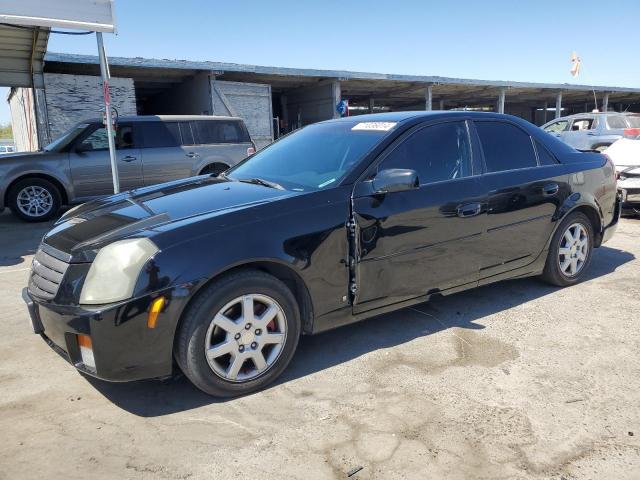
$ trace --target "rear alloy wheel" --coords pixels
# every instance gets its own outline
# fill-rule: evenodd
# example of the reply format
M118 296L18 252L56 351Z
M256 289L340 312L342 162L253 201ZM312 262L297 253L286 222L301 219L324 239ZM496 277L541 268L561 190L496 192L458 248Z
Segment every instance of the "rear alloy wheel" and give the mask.
M559 227L553 237L542 277L549 283L559 286L566 286L576 283L582 279L591 260L593 248L593 227L590 221L584 214L577 212L568 216Z
M9 206L14 214L23 220L31 222L37 222L49 220L57 214L61 205L61 196L59 190L54 184L47 180L39 178L33 178L20 181L12 187L9 193Z
M220 397L230 397L246 394L263 388L275 380L288 365L296 349L301 328L299 310L294 296L287 286L275 277L261 271L247 270L226 275L208 285L191 303L182 320L175 342L175 359L185 375L199 388L209 394Z

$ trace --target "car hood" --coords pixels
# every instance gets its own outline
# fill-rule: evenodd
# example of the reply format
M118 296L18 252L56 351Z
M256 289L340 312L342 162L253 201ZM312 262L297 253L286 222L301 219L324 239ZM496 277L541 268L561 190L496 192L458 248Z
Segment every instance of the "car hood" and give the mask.
M289 197L298 193L219 178L201 176L185 180L167 183L123 193L84 204L67 212L43 238L43 242L68 255L71 262L90 261L100 247L117 240L132 236L152 236L156 228L162 226L164 230L178 224L185 224L184 220L197 221L201 218L221 215Z
M37 151L39 152L30 152L8 153L0 155L0 162L11 162L17 160L22 160L27 157L33 158L35 157L39 157L48 152Z

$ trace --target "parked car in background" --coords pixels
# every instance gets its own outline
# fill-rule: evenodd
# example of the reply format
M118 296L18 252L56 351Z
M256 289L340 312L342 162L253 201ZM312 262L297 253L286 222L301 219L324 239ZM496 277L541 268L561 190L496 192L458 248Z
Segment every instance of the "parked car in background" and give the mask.
M625 135L625 130L640 128L640 114L607 112L609 113L591 113L577 114L559 118L545 124L541 128L574 148L581 150L594 150L599 151L603 150Z
M15 151L15 146L11 145L0 145L0 154L14 153Z
M204 392L219 396L242 395L267 386L283 372L296 350L300 334L312 334L426 301L433 295L445 295L506 279L540 275L551 284L569 287L585 277L595 249L614 235L620 212L614 167L605 155L576 151L522 119L500 114L472 112L399 112L351 117L309 125L279 140L217 177L200 177L153 186L84 204L66 213L43 239L34 259L27 290L23 291L35 331L80 371L106 380L119 381L168 376L174 372L174 360L187 377Z
M206 116L133 116L120 118L117 125L116 142L120 189L123 191L203 174L219 174L255 152L255 147L241 118ZM113 193L107 131L101 120L94 119L78 123L40 152L5 155L0 160L0 213L6 205L19 217L27 221L44 221L56 216L61 206L81 203Z
M618 187L621 193L622 201L623 214L636 216L640 214L640 129L636 129L638 134L634 136L630 135L617 141L603 152L612 160L615 166L618 177Z

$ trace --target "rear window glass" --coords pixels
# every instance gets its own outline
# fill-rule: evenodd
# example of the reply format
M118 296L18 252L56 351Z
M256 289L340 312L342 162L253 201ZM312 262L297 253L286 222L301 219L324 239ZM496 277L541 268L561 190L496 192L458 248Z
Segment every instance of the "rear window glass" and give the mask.
M535 139L536 148L540 165L554 165L559 163L557 160L542 143Z
M631 128L640 128L640 116L628 116L627 119Z
M250 139L246 130L240 122L234 121L227 121L214 120L210 121L198 121L194 122L198 137L199 144L237 143L249 143Z
M172 122L171 123L157 121L159 122L143 122L141 128L143 135L144 148L158 148L179 146L181 142L180 132L178 123Z
M618 116L608 116L607 119L607 123L610 129L622 129L627 128L627 123L624 117L625 116L620 115Z
M510 123L489 121L475 122L478 134L480 138L486 165L488 172L496 172L537 166L537 161L530 136L521 129Z

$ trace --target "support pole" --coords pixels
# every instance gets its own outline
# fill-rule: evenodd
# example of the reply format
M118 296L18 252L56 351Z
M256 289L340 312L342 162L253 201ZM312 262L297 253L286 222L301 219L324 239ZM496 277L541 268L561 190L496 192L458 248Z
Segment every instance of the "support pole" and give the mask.
M440 99L439 104L439 110L444 110L444 100L442 99Z
M543 124L547 123L547 114L548 104L545 100L543 107Z
M608 110L609 96L609 92L605 92L603 96L602 106L602 110L603 112L607 112Z
M374 113L374 98L372 97L371 96L368 100L368 113Z
M498 113L504 114L505 101L506 91L504 88L500 90L498 99L497 106Z
M556 99L555 118L557 118L561 117L562 103L562 93L561 91L557 93Z
M432 97L433 90L432 85L428 85L426 88L425 97L425 108L427 111L431 111L432 109L433 95Z
M100 68L103 85L104 103L105 104L108 141L113 184L114 194L120 193L118 167L116 160L116 154L113 128L110 103L109 80L110 76L101 32L96 32L97 42L99 54Z

